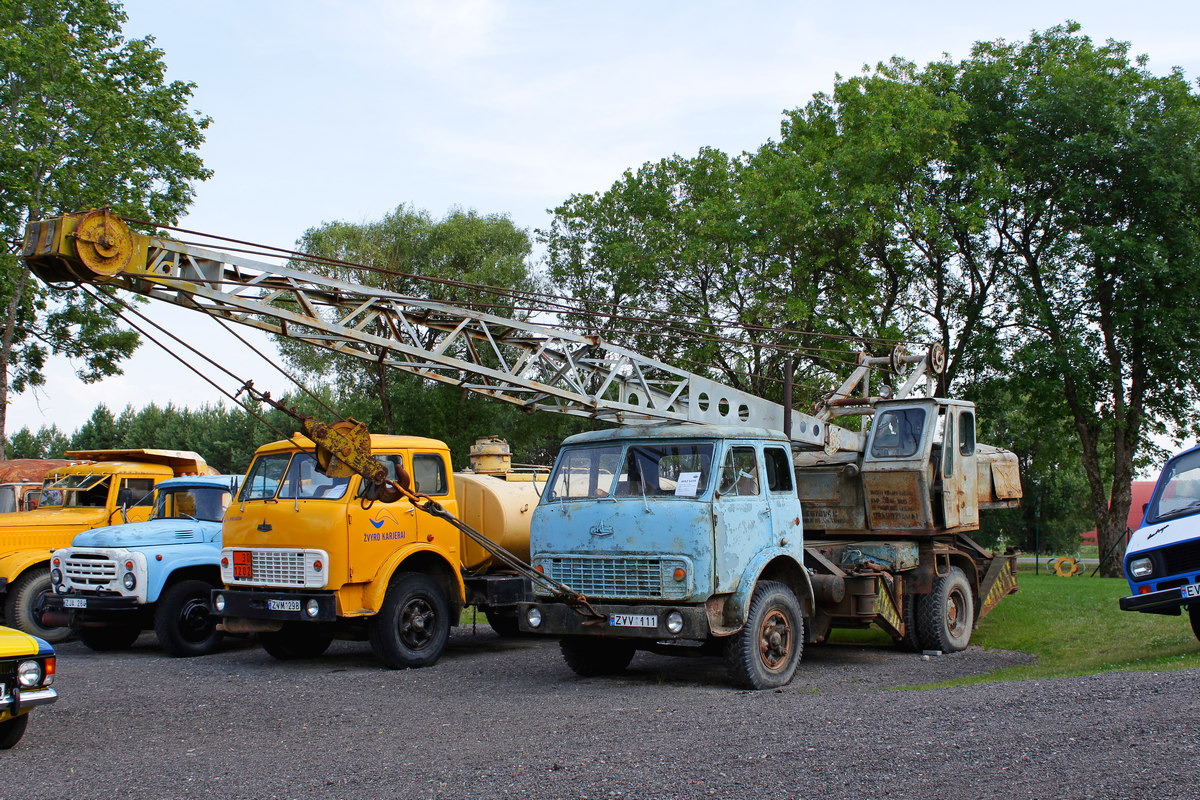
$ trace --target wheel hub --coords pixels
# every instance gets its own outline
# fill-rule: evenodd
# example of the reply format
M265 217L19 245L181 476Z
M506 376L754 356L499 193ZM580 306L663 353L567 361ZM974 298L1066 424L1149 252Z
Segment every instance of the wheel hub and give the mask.
M760 628L759 649L763 665L769 670L778 671L787 665L792 647L791 634L789 622L785 614L777 610L767 615Z

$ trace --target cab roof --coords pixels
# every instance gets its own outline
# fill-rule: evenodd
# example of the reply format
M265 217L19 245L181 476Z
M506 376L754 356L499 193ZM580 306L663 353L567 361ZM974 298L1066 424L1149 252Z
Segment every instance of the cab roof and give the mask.
M448 451L448 446L442 441L425 437L402 435L370 434L372 452L410 449L437 450ZM257 449L256 454L301 450L312 452L315 445L309 438L298 433L290 439L272 442L261 446Z
M568 437L562 444L571 445L633 439L650 440L684 439L747 439L772 441L788 443L789 439L780 431L774 431L759 427L746 427L726 425L675 423L628 425L610 429L585 432Z

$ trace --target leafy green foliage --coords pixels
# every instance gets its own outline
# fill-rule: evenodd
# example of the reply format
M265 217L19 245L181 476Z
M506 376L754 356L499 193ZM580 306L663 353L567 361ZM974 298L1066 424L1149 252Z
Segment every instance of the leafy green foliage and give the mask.
M138 346L137 335L118 327L110 314L81 292L55 294L33 279L14 254L26 223L53 214L107 205L124 215L166 223L173 222L192 200L192 183L210 176L196 153L210 120L187 110L193 84L166 80L163 55L150 38L125 41L119 29L125 18L119 4L108 0L8 0L0 4L0 181L0 235L11 245L0 254L0 301L7 312L0 338L0 434L3 430L8 392L43 385L46 355L60 352L76 361L80 378L88 383L120 372L120 362Z

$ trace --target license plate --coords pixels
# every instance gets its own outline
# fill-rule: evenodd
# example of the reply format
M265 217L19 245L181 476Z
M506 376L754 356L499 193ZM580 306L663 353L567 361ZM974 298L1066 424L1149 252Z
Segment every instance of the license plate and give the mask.
M268 599L267 604L268 610L277 611L289 611L300 612L300 601L297 599Z
M1181 591L1182 593L1182 597L1186 599L1195 598L1200 598L1200 584L1189 584L1182 587Z
M252 555L251 551L239 551L235 550L233 553L233 570L235 579L249 579L253 577L252 570Z
M609 619L609 625L613 627L628 627L651 628L657 628L657 617L653 615L619 614L610 614Z
M86 598L79 598L67 597L62 600L65 608L78 608L82 609L87 608L88 603Z

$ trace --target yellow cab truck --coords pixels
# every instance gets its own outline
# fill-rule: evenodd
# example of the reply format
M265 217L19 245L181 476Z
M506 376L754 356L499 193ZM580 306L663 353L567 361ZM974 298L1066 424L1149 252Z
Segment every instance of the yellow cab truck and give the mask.
M41 617L45 595L51 591L49 559L53 550L69 546L76 534L90 529L126 522L146 521L153 507L153 489L159 481L182 475L215 473L200 455L189 451L141 449L67 451L64 457L83 462L55 469L44 478L39 508L0 515L0 592L7 624L50 642L62 641L70 635L69 628L44 624Z
M516 604L529 595L528 579L512 571L446 521L419 511L408 498L386 503L372 499L371 485L358 475L336 478L321 473L311 439L298 435L258 448L239 493L224 517L221 568L224 589L213 591L213 605L228 633L256 633L265 650L278 659L314 657L324 652L334 638L367 639L380 660L390 668L424 667L437 661L465 606L484 610L491 625L502 635L516 632ZM411 481L414 491L431 499L522 560L528 560L530 519L544 487L547 469L512 467L507 444L497 439L479 440L471 450L471 471L452 473L449 448L440 441L415 436L369 435L370 455L387 469L388 480Z
M44 477L55 469L79 463L68 459L30 459L23 458L0 461L0 513L37 509L39 504Z

